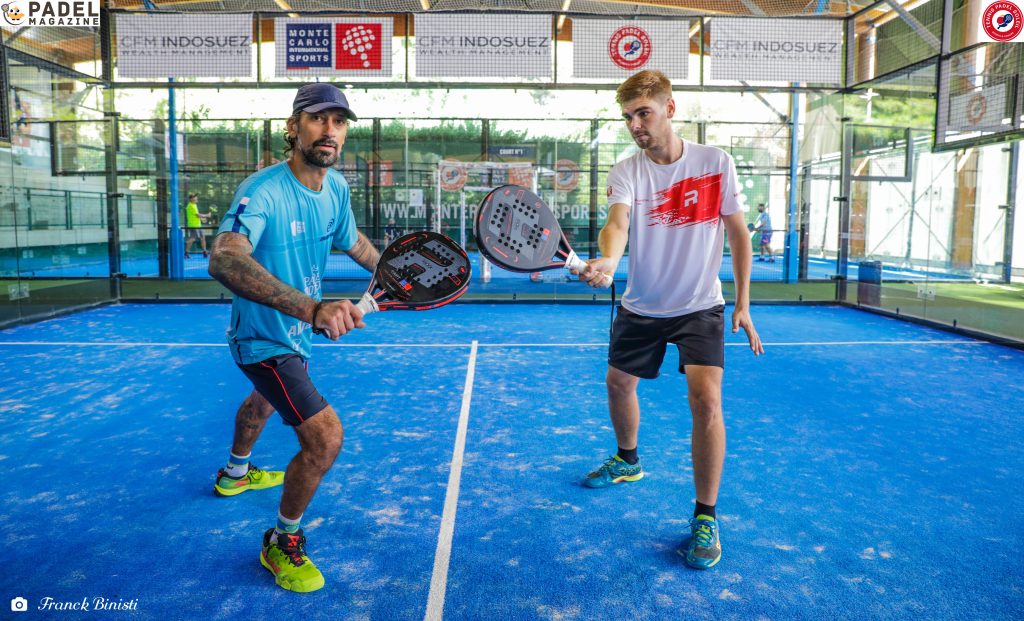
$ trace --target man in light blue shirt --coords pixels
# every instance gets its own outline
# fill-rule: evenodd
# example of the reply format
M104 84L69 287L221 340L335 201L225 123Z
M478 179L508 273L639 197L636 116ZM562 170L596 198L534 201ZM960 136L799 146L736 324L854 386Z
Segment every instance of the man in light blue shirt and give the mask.
M282 588L299 592L315 591L324 585L324 578L306 554L301 518L320 482L342 448L343 429L337 414L313 385L307 372L314 329L334 340L356 328L363 328L362 313L348 300L323 303L321 283L332 246L349 254L359 265L372 272L380 255L366 236L357 231L346 180L333 166L338 162L350 121L357 120L343 92L329 83L311 83L298 89L287 125L285 153L288 159L251 175L239 187L214 241L208 272L235 294L227 337L233 359L255 387L237 411L232 450L226 467L220 470L213 490L221 497L284 484L277 525L265 532L260 559ZM285 472L262 471L250 463L251 451L269 416L276 410L295 430L301 446Z
M769 213L763 203L758 205L759 216L754 224L754 231L760 231L760 254L756 261L762 261L775 262L771 249L772 229L772 225Z

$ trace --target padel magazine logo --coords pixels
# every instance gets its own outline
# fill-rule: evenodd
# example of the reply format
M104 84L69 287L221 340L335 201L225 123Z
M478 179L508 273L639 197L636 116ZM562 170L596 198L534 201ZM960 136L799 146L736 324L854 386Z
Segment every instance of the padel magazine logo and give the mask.
M99 0L14 0L0 4L0 9L7 24L14 26L58 27L100 27Z
M1007 0L998 0L991 3L983 12L981 20L982 29L989 40L996 42L1007 42L1014 41L1024 28L1024 15L1017 3Z

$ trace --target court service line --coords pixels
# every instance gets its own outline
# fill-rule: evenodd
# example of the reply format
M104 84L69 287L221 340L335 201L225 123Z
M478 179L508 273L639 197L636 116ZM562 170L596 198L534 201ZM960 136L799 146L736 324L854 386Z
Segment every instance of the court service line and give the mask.
M173 342L74 342L50 341L0 341L0 346L48 346L71 347L164 347L172 348L207 347L227 347L227 343ZM880 345L979 345L994 344L988 341L987 340L910 340L824 341L784 342L763 342L764 347L837 346ZM318 348L464 348L466 343L317 343L312 346ZM478 343L478 347L485 348L520 347L525 348L607 348L608 342L593 342L589 343ZM729 342L724 345L730 347L749 347L747 342Z
M472 342L454 448L433 568L426 612L424 617L425 621L441 621L445 599L446 587L462 469L465 444L478 347L478 341Z

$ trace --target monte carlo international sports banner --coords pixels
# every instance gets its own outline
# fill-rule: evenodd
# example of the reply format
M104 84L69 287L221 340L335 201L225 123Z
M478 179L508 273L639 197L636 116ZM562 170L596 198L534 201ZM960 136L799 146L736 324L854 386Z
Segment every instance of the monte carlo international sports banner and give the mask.
M710 36L710 80L774 81L811 83L841 86L843 53L841 21L830 19L727 18L715 17L709 20Z
M305 76L351 76L388 77L392 75L392 54L393 18L297 18L293 19L275 19L275 76L280 77Z
M548 78L552 77L552 16L545 14L512 14L490 15L448 14L417 14L415 18L415 73L417 77Z
M690 39L688 33L692 20L618 20L575 18L572 23L573 43L573 76L583 78L605 78L624 79L641 70L650 69L660 70L672 79L683 79L687 77L690 52Z
M253 18L251 14L191 14L187 15L117 14L116 18L117 48L117 71L120 78L140 78L251 77L253 72L252 53Z

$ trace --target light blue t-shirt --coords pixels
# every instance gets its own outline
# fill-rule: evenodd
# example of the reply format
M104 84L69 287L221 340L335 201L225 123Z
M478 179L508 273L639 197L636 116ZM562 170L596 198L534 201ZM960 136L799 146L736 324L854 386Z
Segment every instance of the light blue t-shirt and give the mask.
M351 207L349 186L343 175L329 168L320 192L312 191L297 180L286 162L280 162L251 175L240 185L218 231L239 233L247 236L253 248L253 258L278 279L317 300L322 299L321 282L332 245L342 251L350 250L357 240L357 227ZM309 324L271 308L236 295L233 302L231 322L226 335L233 357L239 364L251 364L278 355L294 353L308 359L311 354L312 335Z

